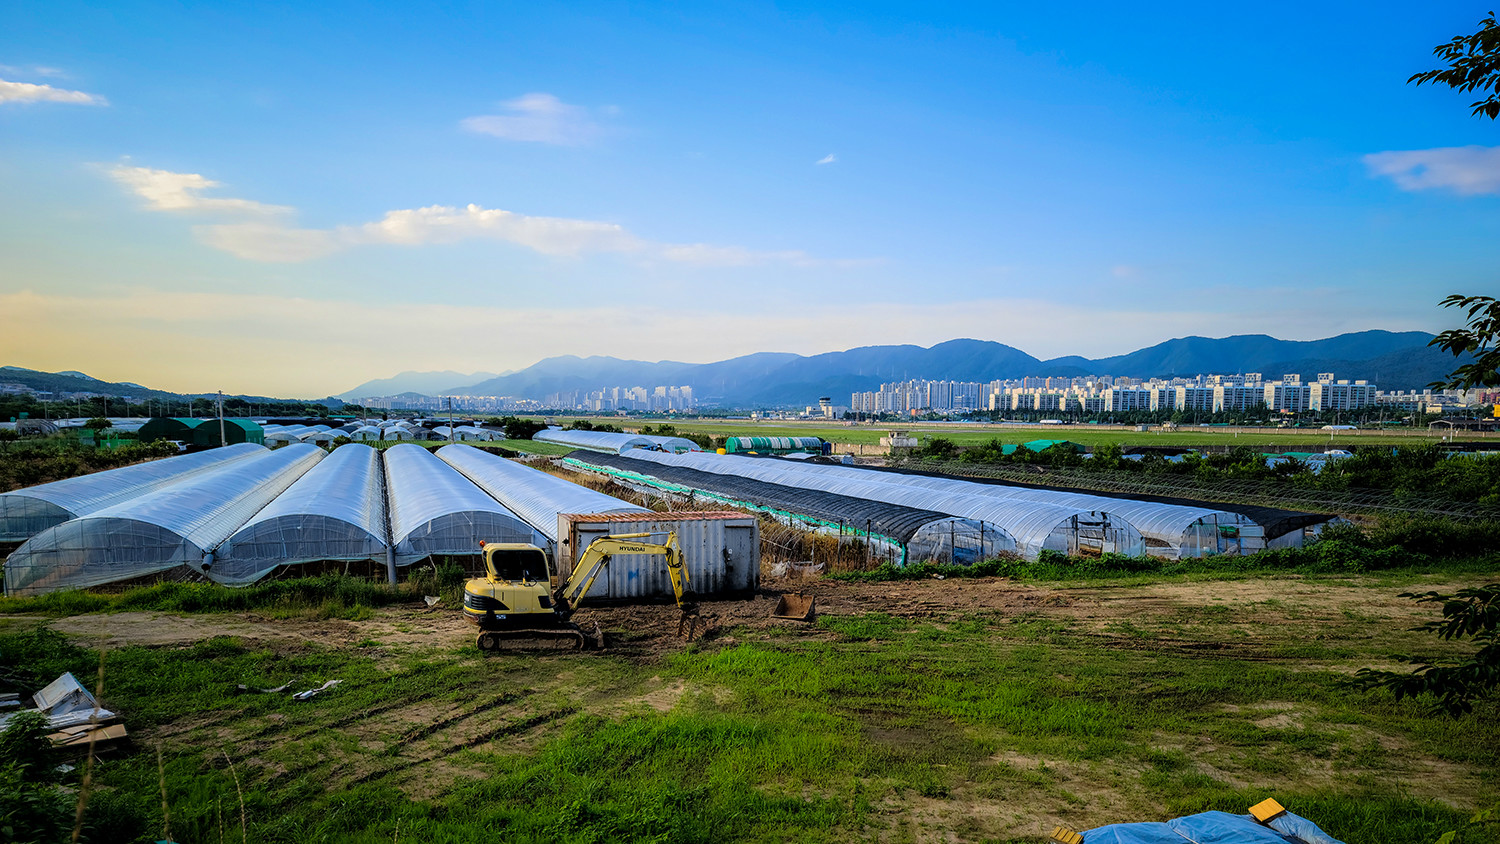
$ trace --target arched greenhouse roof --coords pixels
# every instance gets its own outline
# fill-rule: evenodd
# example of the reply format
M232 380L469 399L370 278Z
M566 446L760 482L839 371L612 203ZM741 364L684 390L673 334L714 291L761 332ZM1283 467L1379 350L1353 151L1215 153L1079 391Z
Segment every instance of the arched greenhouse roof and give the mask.
M578 448L614 453L623 453L632 449L644 448L649 449L654 447L654 443L648 438L620 433L576 430L565 430L558 428L550 428L533 434L533 440L560 444Z
M1073 507L1085 510L1107 512L1125 520L1138 529L1147 543L1147 552L1163 553L1160 549L1171 549L1165 555L1195 557L1221 550L1216 542L1212 548L1204 548L1204 540L1221 527L1233 527L1237 536L1240 530L1256 527L1254 520L1238 513L1204 507L1126 499L1091 493L999 484L982 484L956 478L903 474L843 466L810 466L803 464L788 464L793 470L814 471L857 480L873 478L886 482L924 488Z
M153 574L181 565L201 563L203 557L326 455L313 445L298 444L230 463L218 469L59 525L34 536L14 552L5 563L6 594L32 594L91 586Z
M207 577L228 585L244 585L257 581L280 566L325 560L385 560L388 548L384 480L378 452L369 446L350 444L337 448L217 547L212 564L204 567Z
M797 520L818 528L847 530L852 534L863 534L904 546L923 535L934 534L952 544L956 535L969 541L982 536L973 554L980 560L1005 552L1015 552L1016 542L1003 528L935 511L801 487L766 482L737 475L718 474L681 466L666 465L630 455L612 455L581 450L568 454L567 463L611 475L627 482L644 480L651 486L680 494L691 492L707 501L803 517Z
M967 493L907 486L878 479L847 478L816 470L836 467L812 466L803 463L704 453L670 454L644 451L630 455L639 459L724 474L734 474L768 482L813 489L935 511L997 525L1014 538L1017 552L1032 559L1045 549L1069 553L1114 552L1137 555L1146 547L1139 531L1122 518L1106 512L1071 506L991 497Z
M225 448L180 455L35 486L0 494L0 541L23 541L48 528L64 522L149 493L208 471L266 452L263 446L242 442Z
M452 444L437 449L436 455L518 515L552 542L557 542L557 518L559 514L594 514L651 511L641 507L493 454L466 445Z
M425 447L407 443L391 447L384 452L392 546L399 565L407 565L434 554L479 554L479 541L545 544L546 538Z

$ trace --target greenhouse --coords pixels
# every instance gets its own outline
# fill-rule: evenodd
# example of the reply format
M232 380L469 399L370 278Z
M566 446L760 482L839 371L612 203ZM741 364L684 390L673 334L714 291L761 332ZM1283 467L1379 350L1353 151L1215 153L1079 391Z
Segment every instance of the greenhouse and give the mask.
M167 440L188 443L193 442L193 431L209 420L198 418L156 417L147 421L137 432L138 439L144 441Z
M258 424L247 419L212 419L193 429L193 445L202 448L241 443L249 443L262 444L264 439L264 431Z
M690 451L703 451L702 447L689 439L679 437L641 434L640 437L649 441L657 448L663 451L674 453L680 453Z
M632 504L513 461L464 445L453 444L439 448L436 455L519 516L554 544L557 540L558 514L594 514L650 511Z
M495 542L545 544L547 539L426 448L408 443L394 446L384 452L391 543L397 565L408 565L433 555L478 555L480 541Z
M549 442L572 447L611 453L623 453L632 449L655 449L655 445L649 438L620 433L578 430L566 430L559 428L550 428L533 434L532 439L536 441Z
M729 437L724 444L726 452L732 454L736 453L753 452L764 454L775 454L796 452L814 454L823 454L824 441L817 437Z
M98 585L162 572L184 565L201 565L203 557L326 456L324 451L311 445L297 444L232 462L217 469L64 523L37 534L10 555L5 564L6 594L33 594Z
M206 559L201 569L211 580L228 585L247 585L283 566L319 561L386 561L388 551L384 483L378 452L369 446L350 444L337 448L215 549L211 562Z
M1237 512L1180 504L1138 500L1073 491L1037 488L1020 485L979 483L962 479L838 466L809 466L792 464L791 468L825 473L857 480L875 478L882 481L924 488L1075 507L1086 510L1105 511L1127 521L1142 533L1146 554L1171 558L1193 558L1215 554L1253 553L1265 549L1265 531L1251 518Z
M367 425L356 429L348 435L351 440L358 441L379 441L383 438L380 429L374 426Z
M649 461L747 477L768 482L925 509L995 525L1015 539L1016 552L1032 560L1045 549L1075 555L1121 553L1133 556L1143 553L1146 545L1139 531L1126 520L1107 511L1072 506L1000 498L965 492L921 488L888 481L878 478L848 478L821 470L838 467L812 466L788 461L698 453L674 455L643 451L630 456Z
M173 456L163 459L99 472L0 494L0 541L23 541L48 528L185 480L194 476L265 452L265 448L251 444L240 444L226 448Z
M966 565L1016 550L1015 539L996 525L918 508L756 480L735 475L722 475L684 467L664 465L627 456L578 451L565 458L568 465L608 475L630 486L644 486L688 499L690 506L728 505L765 513L787 523L827 534L860 538L876 547L874 554L900 564L912 560L931 560Z

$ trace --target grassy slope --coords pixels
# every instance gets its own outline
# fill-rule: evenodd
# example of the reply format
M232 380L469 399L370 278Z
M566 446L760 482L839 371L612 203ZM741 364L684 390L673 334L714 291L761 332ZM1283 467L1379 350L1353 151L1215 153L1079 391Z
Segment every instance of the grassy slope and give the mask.
M1132 587L1065 589L1059 601L1128 601L1133 609L1105 620L1041 607L1029 612L961 611L922 621L869 612L825 616L815 630L747 629L657 659L613 653L480 659L465 640L416 645L374 637L340 648L311 644L258 645L220 638L181 649L120 648L107 654L107 695L146 745L163 744L176 840L204 841L239 822L229 754L245 787L251 839L262 841L392 841L534 841L921 840L948 833L962 840L1039 840L1045 824L1064 819L1079 827L1217 808L1235 811L1271 794L1347 841L1424 842L1459 824L1465 812L1430 800L1440 795L1464 808L1500 799L1500 720L1493 702L1466 719L1431 718L1417 705L1352 691L1341 682L1354 667L1451 650L1391 616L1390 595L1421 578L1388 574L1375 578L1289 578L1155 587L1188 590L1180 601ZM65 669L92 678L97 654L13 633L0 639L8 663L48 678ZM158 811L155 754L140 753L106 763L97 774L146 817ZM291 678L345 680L337 690L302 704L280 696L231 694L231 684L274 685ZM932 581L926 598L942 604L950 587Z

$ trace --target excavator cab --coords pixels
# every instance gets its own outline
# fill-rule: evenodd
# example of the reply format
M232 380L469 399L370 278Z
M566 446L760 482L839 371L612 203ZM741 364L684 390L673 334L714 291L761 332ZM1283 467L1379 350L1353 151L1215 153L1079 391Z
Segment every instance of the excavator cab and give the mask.
M532 545L504 544L485 545L484 561L488 578L494 582L541 583L550 583L552 575L547 555L542 549Z

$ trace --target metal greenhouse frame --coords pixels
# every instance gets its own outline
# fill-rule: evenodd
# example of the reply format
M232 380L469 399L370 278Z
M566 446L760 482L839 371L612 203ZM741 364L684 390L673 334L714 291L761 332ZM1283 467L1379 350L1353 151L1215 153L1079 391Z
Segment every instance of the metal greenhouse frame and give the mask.
M518 515L551 542L557 543L558 514L593 514L638 512L649 513L647 509L467 445L451 444L437 449L436 455Z
M872 555L901 563L914 560L969 564L1017 550L1014 539L997 525L923 509L729 475L724 475L678 466L670 466L627 456L578 451L567 456L565 464L612 476L629 485L642 486L687 498L691 502L725 504L767 514L780 521L831 535L860 539L882 549Z
M36 535L11 554L4 565L6 594L36 594L64 589L81 588L158 573L182 565L198 565L209 552L326 455L315 446L298 444L233 462L217 470L64 523Z
M787 464L794 470L823 472L841 477L856 479L876 478L880 481L930 489L1065 506L1110 513L1127 521L1140 531L1146 543L1146 553L1173 558L1192 558L1221 553L1251 553L1265 549L1264 529L1251 518L1238 513L1202 507L1118 498L1092 493L1033 488L1018 485L982 484L965 480L838 466Z
M222 448L175 456L48 483L0 494L0 541L24 541L48 528L185 480L205 471L209 471L266 452L264 447L247 442Z
M390 563L383 475L378 451L368 446L351 443L336 449L216 548L211 560L205 559L202 570L210 579L226 585L239 586L255 582L281 566L328 560L352 561L367 560ZM392 564L388 573L393 583L395 571Z
M389 517L391 528L390 540L396 565L406 566L432 555L478 555L480 541L545 544L545 537L426 448L412 443L405 443L391 447L384 452Z
M774 483L905 505L994 524L1014 537L1017 553L1032 559L1045 550L1071 554L1121 553L1134 556L1143 553L1145 546L1140 531L1123 518L1106 511L909 486L880 480L842 477L818 470L836 468L778 460L697 453L674 455L645 451L630 456L669 465L685 466L722 474L733 474Z

